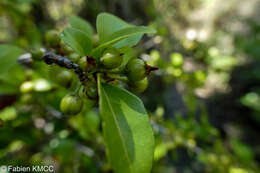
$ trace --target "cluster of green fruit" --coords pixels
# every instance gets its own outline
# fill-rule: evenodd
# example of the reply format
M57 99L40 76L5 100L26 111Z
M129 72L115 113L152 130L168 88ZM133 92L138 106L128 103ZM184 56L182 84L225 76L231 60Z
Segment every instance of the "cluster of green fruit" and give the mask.
M147 76L149 72L156 69L156 68L147 65L142 59L132 57L126 64L122 69L122 66L124 53L119 49L112 47L110 47L104 50L101 57L97 60L90 56L86 56L82 57L76 53L67 45L61 40L59 32L54 30L50 30L45 35L45 43L47 47L48 52L53 52L52 58L46 56L46 50L45 52L39 49L31 51L32 59L35 60L43 60L48 64L52 64L53 63L59 66L68 68L58 72L55 77L57 82L61 85L65 87L69 87L73 78L73 73L70 69L74 69L76 73L84 77L85 80L80 79L81 83L80 85L81 89L77 89L77 93L69 94L64 97L61 101L60 106L61 111L66 114L77 114L82 111L83 99L87 99L92 100L96 102L98 98L97 81L97 73L101 74L103 81L111 83L115 85L122 86L127 86L129 90L130 90L136 93L141 93L145 91L148 85L148 81ZM44 60L44 56L48 58L46 62L46 59Z

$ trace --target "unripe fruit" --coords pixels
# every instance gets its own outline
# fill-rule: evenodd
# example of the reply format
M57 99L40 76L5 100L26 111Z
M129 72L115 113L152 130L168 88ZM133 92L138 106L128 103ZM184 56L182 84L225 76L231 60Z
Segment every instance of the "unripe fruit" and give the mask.
M61 48L65 55L66 54L67 55L73 53L73 49L67 45L67 44L62 41L61 40L60 45Z
M78 65L79 65L81 69L85 70L87 66L87 64L86 57L81 57L78 61Z
M64 114L75 115L81 112L83 106L83 102L81 98L79 96L70 94L65 96L64 96L62 100L61 101L60 105L60 109Z
M39 92L45 92L50 91L52 87L50 82L47 80L43 78L39 78L33 82L33 87L34 91Z
M144 79L133 83L134 84L130 84L130 88L133 92L137 93L141 93L145 91L147 89L148 85L148 80L146 76Z
M45 35L45 40L47 45L51 47L55 47L55 46L59 45L59 44L61 40L60 35L59 37L59 32L55 30L52 30L48 31Z
M173 66L181 66L183 63L183 56L179 53L175 53L171 54L171 62Z
M34 85L32 81L26 81L22 83L20 87L20 91L23 93L28 93L33 91Z
M108 69L112 69L116 68L120 66L122 62L122 57L118 51L114 48L112 49L106 50L101 58L101 62L104 67Z
M65 70L61 71L61 72L57 74L56 78L57 84L58 82L61 86L68 87L69 87L72 81L73 77L73 76L72 72L71 72L67 70Z
M126 67L127 71L127 75L129 80L132 81L138 81L144 79L146 75L146 69L144 61L140 59L131 59L128 63Z
M35 49L31 50L31 55L33 60L41 60L42 57L44 53L41 49Z
M69 54L68 58L74 62L75 62L75 63L79 61L80 57L81 56L76 53L72 53L70 54Z

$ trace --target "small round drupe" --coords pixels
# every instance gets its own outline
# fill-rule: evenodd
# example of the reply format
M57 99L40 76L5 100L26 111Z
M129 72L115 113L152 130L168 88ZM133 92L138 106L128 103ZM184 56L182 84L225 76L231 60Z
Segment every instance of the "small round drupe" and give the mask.
M31 51L31 55L33 60L41 60L43 56L44 52L40 49L32 49Z
M65 114L71 115L75 115L81 112L83 105L83 101L79 96L70 94L65 96L64 96L62 100L61 101L60 106L60 110Z
M76 53L72 53L70 54L69 54L68 58L75 63L79 61L80 57L81 56Z
M120 66L122 62L122 56L118 50L114 48L112 48L107 50L106 50L101 58L101 62L103 66L107 69L112 69L116 68Z
M32 81L26 81L22 83L20 87L20 91L23 93L28 93L33 91L34 85Z
M128 63L126 67L128 79L131 81L138 81L144 79L146 75L146 69L144 61L140 59L131 59Z
M57 84L58 82L61 86L68 87L69 87L72 82L73 78L73 73L67 70L63 70L57 74L56 78Z
M46 31L45 38L46 44L51 47L55 47L59 45L61 40L60 35L59 37L59 32L55 30L51 30L47 32Z
M146 76L145 78L139 81L133 82L135 83L130 83L130 87L131 91L135 92L136 93L141 93L145 91L147 89L148 85L148 80Z
M81 69L85 70L87 66L87 64L86 57L82 57L78 60L78 64Z

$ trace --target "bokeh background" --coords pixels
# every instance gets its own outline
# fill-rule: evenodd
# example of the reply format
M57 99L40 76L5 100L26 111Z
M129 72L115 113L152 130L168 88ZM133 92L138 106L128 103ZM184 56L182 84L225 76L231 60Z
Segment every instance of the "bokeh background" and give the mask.
M6 43L16 45L26 50L36 47L44 47L43 35L47 30L55 28L60 31L67 26L69 17L76 14L88 21L95 26L96 16L101 12L109 12L135 25L149 25L158 31L155 36L145 36L135 49L134 55L141 57L149 64L161 68L150 76L150 85L146 92L140 95L149 113L155 134L156 143L152 173L251 173L260 172L260 49L260 0L254 0L147 0L10 0L0 0L0 43ZM0 165L55 165L56 172L72 173L70 172L105 173L112 172L105 155L104 142L102 136L98 109L85 106L84 112L74 117L64 117L59 111L59 100L69 91L61 86L52 87L46 65L39 63L32 63L27 66L16 65L6 74L0 74ZM22 82L32 79L39 84L38 90L29 94L23 94L18 91Z

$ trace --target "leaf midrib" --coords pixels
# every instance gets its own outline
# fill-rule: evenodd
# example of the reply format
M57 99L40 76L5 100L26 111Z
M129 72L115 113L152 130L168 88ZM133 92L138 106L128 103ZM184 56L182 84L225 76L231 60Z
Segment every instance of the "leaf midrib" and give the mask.
M111 110L112 116L115 122L117 130L118 130L119 136L120 136L123 147L123 149L126 155L127 160L129 164L129 168L132 173L134 173L134 170L132 166L131 167L131 162L130 162L128 153L126 148L126 144L124 142L122 135L120 131L120 128L116 119L114 111L111 104L110 104L108 96L102 86L102 89L104 93L104 95L107 101L108 105Z

